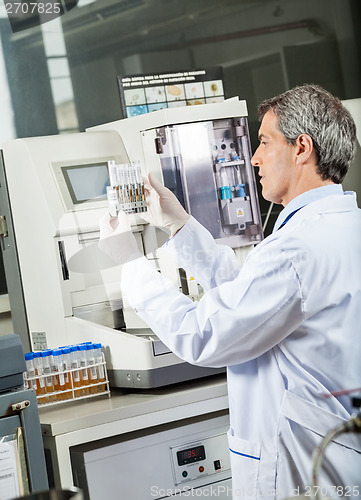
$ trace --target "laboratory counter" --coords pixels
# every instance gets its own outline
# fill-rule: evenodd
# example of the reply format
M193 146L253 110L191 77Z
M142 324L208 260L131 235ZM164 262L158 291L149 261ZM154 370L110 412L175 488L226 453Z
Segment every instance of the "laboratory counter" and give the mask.
M112 389L110 397L107 395L39 408L40 419L47 462L52 464L49 470L49 481L57 487L66 488L73 485L73 478L71 461L70 448L79 445L101 440L109 439L136 431L154 428L161 425L212 414L228 410L228 399L225 373L202 379L166 387L128 392Z

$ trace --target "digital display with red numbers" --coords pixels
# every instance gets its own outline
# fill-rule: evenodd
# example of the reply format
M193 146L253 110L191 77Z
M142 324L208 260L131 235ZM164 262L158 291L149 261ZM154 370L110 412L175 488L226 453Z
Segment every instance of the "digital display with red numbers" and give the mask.
M206 458L205 453L205 449L203 445L200 445L195 447L183 450L177 452L177 458L179 467L180 466L194 462L200 461L205 459Z

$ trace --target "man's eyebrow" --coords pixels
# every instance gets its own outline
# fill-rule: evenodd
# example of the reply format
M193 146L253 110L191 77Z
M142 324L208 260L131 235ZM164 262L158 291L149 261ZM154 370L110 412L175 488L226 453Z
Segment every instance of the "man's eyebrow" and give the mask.
M262 133L258 135L258 139L260 140L265 139L268 137L266 136Z

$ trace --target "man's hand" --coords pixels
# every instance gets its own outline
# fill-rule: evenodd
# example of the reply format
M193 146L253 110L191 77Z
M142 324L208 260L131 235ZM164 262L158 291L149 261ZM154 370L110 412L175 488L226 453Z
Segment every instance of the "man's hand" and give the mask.
M132 232L129 217L122 211L120 211L117 217L112 217L107 213L102 217L99 224L100 230L100 235L99 248L111 258L115 265L123 264L130 261L141 257L142 255L137 246L135 238Z
M170 237L173 237L178 230L184 226L190 216L184 209L174 194L150 174L149 173L148 180L145 184L147 204L147 212L142 213L141 217L148 222L170 233Z

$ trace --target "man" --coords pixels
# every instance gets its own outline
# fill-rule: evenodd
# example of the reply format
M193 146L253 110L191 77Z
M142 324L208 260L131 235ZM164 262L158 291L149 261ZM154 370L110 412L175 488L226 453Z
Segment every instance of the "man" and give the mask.
M176 258L179 265L191 273L204 288L205 294L197 304L180 293L150 266L144 257L138 258L127 222L122 214L114 234L112 228L118 221L103 220L101 226L102 244L113 241L113 248L117 248L117 240L107 237L128 229L131 256L116 259L126 261L122 275L122 290L128 301L168 347L184 360L202 366L227 367L230 416L229 442L234 498L281 498L305 492L310 482L312 452L328 430L349 419L352 408L349 397L336 398L332 392L361 386L360 352L361 286L361 215L353 193L343 193L341 183L353 158L355 147L355 125L350 115L337 98L316 85L304 85L262 103L259 108L261 123L259 134L260 144L252 159L253 166L259 167L263 197L285 207L279 215L273 232L251 252L242 268L229 248L215 243L209 233L185 212L171 192L151 178L148 191L149 221L169 230L171 237L165 246ZM356 433L339 437L329 448L322 468L321 483L330 496L347 496L348 491L358 492L361 475L361 442Z

